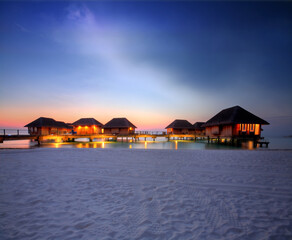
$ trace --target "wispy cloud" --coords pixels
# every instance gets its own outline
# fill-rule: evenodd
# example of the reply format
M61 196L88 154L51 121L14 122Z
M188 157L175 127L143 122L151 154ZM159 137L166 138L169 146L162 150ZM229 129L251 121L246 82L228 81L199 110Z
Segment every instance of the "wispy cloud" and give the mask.
M133 50L133 44L142 44L135 41L135 34L122 27L122 23L110 22L105 19L95 15L85 4L80 5L71 5L66 9L67 13L66 17L63 22L54 33L54 39L58 42L64 45L72 51L92 59L92 64L95 65L96 70L91 73L94 74L97 81L102 81L102 85L107 86L102 91L107 93L108 88L113 93L123 92L126 100L131 100L136 98L136 103L142 102L141 97L145 97L152 104L154 100L158 104L178 104L182 103L179 98L174 99L174 94L178 97L183 94L185 100L189 98L194 98L192 92L184 86L177 86L174 74L166 69L161 68L153 63L149 62L138 61L133 55L127 54L127 50L129 51Z
M25 32L30 32L28 29L21 25L22 24L15 23L15 25L20 31Z

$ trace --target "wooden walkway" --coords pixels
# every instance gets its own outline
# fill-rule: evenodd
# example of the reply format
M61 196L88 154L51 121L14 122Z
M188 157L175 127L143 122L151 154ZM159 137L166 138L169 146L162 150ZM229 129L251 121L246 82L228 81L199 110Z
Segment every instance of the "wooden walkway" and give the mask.
M205 135L191 134L168 134L165 132L141 131L137 131L132 134L87 134L83 135L71 134L67 134L59 135L61 134L43 135L29 135L27 131L14 129L13 134L7 134L11 129L6 131L3 128L0 132L0 143L3 143L4 141L19 140L35 140L40 144L43 142L54 140L56 143L65 142L73 142L77 139L88 139L91 143L94 139L105 141L143 141L147 141L147 139L152 139L152 141L156 141L157 138L164 138L168 141L173 140L195 140L199 138L208 140L208 143L227 144L236 145L243 141L249 140L253 140L254 147L260 146L259 147L268 146L270 142L262 139L256 140L257 139L237 138L225 138L221 139L217 137L218 138L209 138Z
M3 143L3 141L20 140L34 140L39 142L39 143L50 140L53 140L57 142L71 142L76 140L74 139L86 138L90 141L93 141L94 139L109 140L118 141L116 140L127 141L131 140L136 141L145 140L151 138L154 142L158 138L165 138L169 141L170 140L190 140L190 139L194 140L199 137L201 138L205 136L200 135L188 134L168 134L165 132L153 132L137 132L133 134L88 134L84 135L70 134L56 135L58 134L52 135L30 135L26 134L24 135L18 134L12 135L8 134L4 134L0 135L0 143Z

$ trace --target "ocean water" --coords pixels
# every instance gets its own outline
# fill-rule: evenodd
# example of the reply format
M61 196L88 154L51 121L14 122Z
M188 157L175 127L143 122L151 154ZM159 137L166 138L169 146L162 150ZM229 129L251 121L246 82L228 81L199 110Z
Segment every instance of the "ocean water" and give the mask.
M4 141L4 143L0 143L0 148L19 148L23 149L28 148L112 148L135 149L171 149L175 150L180 149L195 149L199 150L208 149L212 150L217 149L243 149L254 150L252 142L245 143L243 146L239 147L213 143L209 143L205 140L190 141L184 140L178 140L166 141L162 139L158 139L157 141L141 141L135 142L131 141L119 141L115 142L111 141L98 141L88 142L87 139L78 139L78 141L71 143L53 143L55 142L48 143L44 143L39 147L36 142L28 140L10 141ZM276 138L267 138L266 140L270 142L269 147L257 148L260 149L292 149L292 138L287 138L280 137Z

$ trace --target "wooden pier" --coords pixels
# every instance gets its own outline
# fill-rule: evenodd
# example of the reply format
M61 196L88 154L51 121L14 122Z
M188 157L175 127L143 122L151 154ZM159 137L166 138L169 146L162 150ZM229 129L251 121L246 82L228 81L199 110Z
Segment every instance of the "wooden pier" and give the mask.
M263 139L265 138L259 138L245 137L240 136L236 137L215 137L212 138L208 137L207 138L208 143L227 144L225 145L239 146L245 143L252 142L253 146L253 148L259 147L262 148L263 146L268 147L268 146L270 142L265 140Z
M7 134L8 130L1 129L0 134L0 143L3 143L4 141L21 140L32 140L36 141L39 145L46 142L53 141L57 143L64 142L74 142L78 139L88 139L89 142L93 142L94 140L111 141L119 141L126 142L130 141L134 142L143 141L147 141L147 139L152 139L152 141L156 141L157 138L163 138L168 141L175 140L191 140L196 141L198 138L206 140L210 143L222 144L239 146L241 144L248 141L252 141L254 148L263 146L268 147L270 142L263 139L239 138L210 138L204 135L192 134L168 134L165 132L141 131L137 131L131 134L87 134L83 135L73 134L62 134L40 135L28 135L27 131L14 129L13 134Z
M262 148L264 144L267 149L270 142L268 141L258 141L257 144Z
M71 134L62 134L42 135L38 135L20 134L20 130L15 130L17 134L7 134L6 135L7 131L3 130L0 134L0 143L3 143L4 141L19 140L35 140L40 144L44 142L53 140L56 142L73 142L77 139L88 139L89 143L96 139L106 141L104 140L118 141L116 140L127 141L145 141L150 138L154 141L158 138L164 138L168 141L173 140L195 140L198 138L203 138L203 135L183 134L168 134L165 132L138 131L132 134L87 134L83 135Z

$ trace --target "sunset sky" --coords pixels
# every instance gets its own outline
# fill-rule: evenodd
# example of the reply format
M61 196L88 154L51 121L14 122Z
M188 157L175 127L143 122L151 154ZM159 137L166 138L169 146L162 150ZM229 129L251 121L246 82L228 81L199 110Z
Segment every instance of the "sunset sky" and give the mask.
M21 127L41 116L72 123L82 117L93 117L104 124L114 117L126 117L140 129L162 129L175 119L186 119L193 123L197 121L206 121L222 109L238 105L270 122L270 126L264 127L266 134L292 135L292 2L245 2L149 1L91 1L87 2L53 1L0 1L0 127Z

